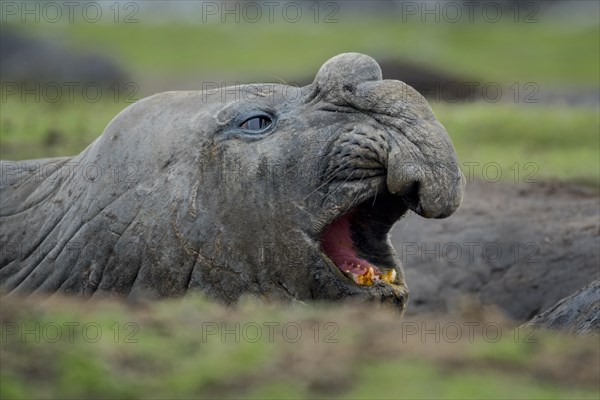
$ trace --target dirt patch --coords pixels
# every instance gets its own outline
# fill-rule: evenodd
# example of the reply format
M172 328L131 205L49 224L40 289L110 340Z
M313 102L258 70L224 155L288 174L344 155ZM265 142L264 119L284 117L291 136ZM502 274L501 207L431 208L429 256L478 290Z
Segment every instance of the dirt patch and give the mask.
M408 314L415 314L428 311L447 312L459 309L463 301L469 298L486 305L496 305L513 319L524 321L548 309L560 300L600 277L600 198L596 189L564 183L496 183L475 181L468 184L463 204L456 214L443 221L426 220L411 213L394 227L392 241L404 265L410 296Z

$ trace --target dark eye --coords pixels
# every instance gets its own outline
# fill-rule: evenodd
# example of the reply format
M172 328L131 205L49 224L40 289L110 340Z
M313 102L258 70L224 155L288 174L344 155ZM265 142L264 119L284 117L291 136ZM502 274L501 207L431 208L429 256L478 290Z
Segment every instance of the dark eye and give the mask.
M246 120L240 124L240 128L253 133L257 132L261 132L267 128L272 125L272 121L270 117L263 115L260 116L252 117Z

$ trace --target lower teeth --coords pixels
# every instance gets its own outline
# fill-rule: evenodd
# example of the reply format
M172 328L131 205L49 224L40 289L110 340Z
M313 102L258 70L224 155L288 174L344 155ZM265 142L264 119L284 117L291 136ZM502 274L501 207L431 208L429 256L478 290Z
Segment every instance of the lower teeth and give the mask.
M348 270L344 271L345 274L356 283L360 285L370 286L377 282L384 282L392 284L395 280L396 276L396 271L392 269L381 274L375 271L373 267L368 267L365 273L361 275L354 274Z

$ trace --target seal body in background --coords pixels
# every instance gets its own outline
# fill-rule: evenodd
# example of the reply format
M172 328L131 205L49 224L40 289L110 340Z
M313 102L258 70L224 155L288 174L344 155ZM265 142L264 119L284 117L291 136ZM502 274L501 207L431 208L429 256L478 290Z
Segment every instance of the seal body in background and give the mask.
M169 92L157 94L133 104L116 116L98 139L76 157L3 163L0 240L4 249L0 261L1 289L13 293L69 293L87 296L111 295L160 297L181 295L197 288L211 297L231 305L245 292L276 300L355 300L390 304L402 311L406 306L408 294L400 263L389 242L389 229L410 210L430 219L450 216L460 204L465 184L452 143L421 94L400 81L382 80L380 67L371 57L351 52L333 57L322 66L313 83L301 88L270 84L245 85L212 92Z

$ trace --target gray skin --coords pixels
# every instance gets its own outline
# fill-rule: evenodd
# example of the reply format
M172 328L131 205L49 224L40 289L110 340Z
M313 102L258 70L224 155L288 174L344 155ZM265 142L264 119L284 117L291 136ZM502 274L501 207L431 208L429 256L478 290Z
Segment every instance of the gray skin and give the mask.
M383 80L376 60L361 54L352 53L335 56L322 66L313 83L302 88L269 84L239 86L218 92L169 92L157 94L133 104L116 116L98 139L76 157L2 163L0 283L3 290L10 293L68 293L89 296L118 295L130 298L177 296L198 288L210 297L232 305L244 293L274 300L355 300L390 304L403 312L409 296L400 264L389 241L389 228L410 209L427 218L445 218L459 207L464 189L464 181L452 143L442 125L435 118L425 99L409 86L399 81ZM395 284L358 285L344 275L321 250L320 239L328 224L358 206L352 233L359 254L384 269L397 269ZM274 123L260 133L240 127L244 121L258 115L268 115Z
M588 285L571 295L566 297L561 300L551 308L536 316L523 326L527 327L533 327L553 329L575 334L600 334L600 280L596 279Z

